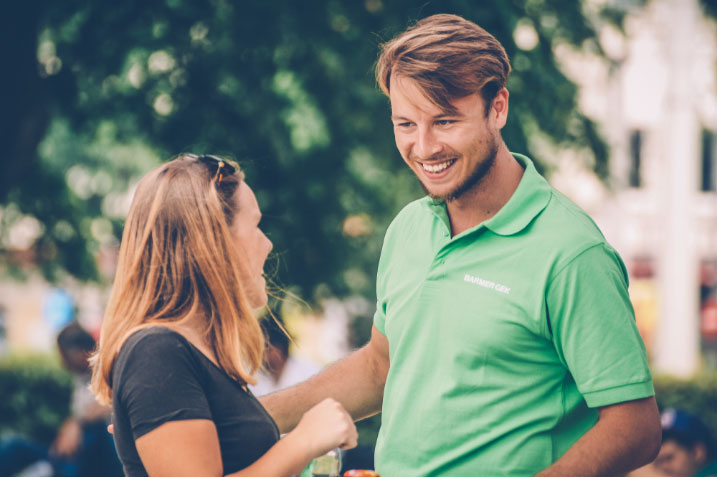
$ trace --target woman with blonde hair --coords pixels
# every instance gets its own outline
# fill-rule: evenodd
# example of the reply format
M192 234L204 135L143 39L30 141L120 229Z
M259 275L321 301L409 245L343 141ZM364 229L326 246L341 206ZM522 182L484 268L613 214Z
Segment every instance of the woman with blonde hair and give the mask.
M280 476L297 474L315 457L337 446L348 448L356 446L357 434L350 416L339 403L329 398L308 411L294 430L280 439L276 423L247 388L261 362L265 342L253 310L267 305L263 265L273 245L258 227L261 215L256 199L237 165L217 157L184 154L148 173L139 183L124 228L115 280L104 318L98 351L94 354L92 388L100 400L113 406L114 438L127 476L163 475L180 476Z

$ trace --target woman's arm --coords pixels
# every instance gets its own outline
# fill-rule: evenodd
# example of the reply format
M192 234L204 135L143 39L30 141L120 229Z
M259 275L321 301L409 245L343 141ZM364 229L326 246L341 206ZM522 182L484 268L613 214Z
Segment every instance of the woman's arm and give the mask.
M258 460L247 468L229 475L233 477L272 476L289 476L300 473L313 458L323 454L334 447L351 448L357 445L357 433L351 418L343 407L333 399L326 399L307 412L294 430L276 443ZM193 420L169 421L136 440L136 447L146 471L151 477L176 476L216 477L223 475L220 447L216 428L212 420L197 419Z

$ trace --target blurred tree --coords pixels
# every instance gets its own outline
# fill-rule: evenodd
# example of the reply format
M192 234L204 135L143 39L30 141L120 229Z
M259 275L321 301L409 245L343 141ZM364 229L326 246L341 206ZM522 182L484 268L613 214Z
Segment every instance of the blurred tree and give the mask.
M422 192L394 148L388 101L375 86L373 71L378 45L420 18L439 12L459 14L482 25L504 44L515 68L510 80L511 114L503 135L510 149L534 155L533 137L547 137L560 146L589 150L596 171L605 174L607 153L594 124L576 109L576 86L561 73L553 53L560 44L601 53L590 15L574 0L455 0L450 2L397 0L330 1L128 0L121 2L73 0L16 2L1 20L4 109L0 131L4 156L0 162L1 261L13 265L8 245L13 224L30 216L36 218L33 252L50 279L61 269L81 278L97 277L93 258L101 244L117 242L127 204L124 198L133 180L160 161L183 151L227 154L242 162L264 212L264 228L274 242L280 281L310 301L324 295L362 294L371 298L382 235L391 216Z
M701 0L701 2L704 8L704 11L709 15L716 19L717 19L717 0Z

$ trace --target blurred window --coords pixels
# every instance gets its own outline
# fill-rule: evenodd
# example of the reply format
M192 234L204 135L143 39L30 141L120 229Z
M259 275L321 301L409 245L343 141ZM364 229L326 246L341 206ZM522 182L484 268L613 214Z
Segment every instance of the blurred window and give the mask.
M630 143L630 157L629 182L629 187L641 187L642 183L641 178L642 150L643 146L643 132L640 130L633 130L630 134L629 145Z
M701 263L700 272L700 326L703 358L706 366L711 369L717 369L717 260L706 260Z
M651 256L637 256L628 261L630 278L629 294L634 309L638 330L646 347L648 357L652 358L654 350L653 342L658 323L658 291L655 270L655 258Z
M4 306L0 304L0 358L8 352L7 335L6 326L7 328L7 323L6 310Z
M701 191L717 191L717 132L703 129L702 134L702 172Z

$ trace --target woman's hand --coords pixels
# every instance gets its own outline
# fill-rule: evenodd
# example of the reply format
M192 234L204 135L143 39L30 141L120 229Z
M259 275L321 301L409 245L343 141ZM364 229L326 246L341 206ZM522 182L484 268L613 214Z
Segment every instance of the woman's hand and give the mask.
M309 447L309 452L314 456L319 456L336 447L347 449L356 447L358 436L356 428L350 415L339 402L331 398L327 398L306 412L295 429L292 433L301 437L301 441L305 442Z
M312 459L324 454L335 447L346 449L356 447L358 435L352 418L339 402L331 398L327 398L308 410L303 416L296 427L282 438L265 454L257 461L249 467L231 475L231 477L278 476L299 475Z

